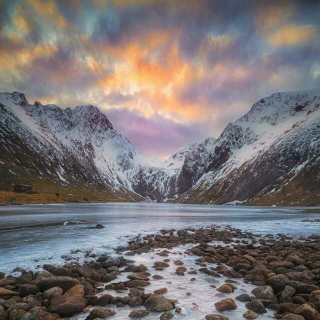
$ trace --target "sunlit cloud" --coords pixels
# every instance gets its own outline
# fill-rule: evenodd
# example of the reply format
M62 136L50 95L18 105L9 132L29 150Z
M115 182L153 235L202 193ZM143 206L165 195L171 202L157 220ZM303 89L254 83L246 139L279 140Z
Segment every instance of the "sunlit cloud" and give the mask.
M271 45L278 47L284 46L303 45L309 44L315 40L319 37L319 27L315 25L305 25L303 26L291 24L284 26L275 32L268 36L268 40Z
M54 0L42 1L38 0L12 1L4 0L0 5L0 91L23 91L30 101L38 100L44 103L55 103L63 107L71 107L82 104L95 104L104 110L118 130L128 137L141 152L154 156L165 157L184 144L203 139L208 136L218 136L229 121L233 121L245 113L255 101L276 91L306 89L320 86L319 65L320 48L319 21L317 13L320 9L320 4L311 1L285 0L280 2L275 0L251 2L196 0L181 1L175 0L72 0L68 1Z

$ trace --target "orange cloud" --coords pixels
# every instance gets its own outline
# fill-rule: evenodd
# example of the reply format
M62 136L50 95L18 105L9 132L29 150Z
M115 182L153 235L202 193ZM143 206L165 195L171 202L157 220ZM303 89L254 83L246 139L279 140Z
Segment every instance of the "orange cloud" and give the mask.
M258 27L264 30L268 30L273 28L285 22L292 14L294 10L293 4L291 2L287 1L281 1L276 4L272 3L272 4L260 7L259 8L257 12L257 16L256 20Z
M40 0L27 0L36 11L40 15L45 17L49 19L53 22L58 26L62 27L66 27L68 24L66 20L60 13L54 0L44 0L46 1Z
M201 78L205 73L202 67L195 68L190 62L185 61L179 52L178 47L175 43L168 43L170 34L162 32L152 32L135 42L129 43L124 46L119 47L103 48L109 55L111 54L118 59L114 66L114 72L98 83L107 93L115 91L130 93L134 92L139 94L140 99L134 107L130 101L127 106L121 106L131 110L134 108L139 110L145 116L151 116L154 112L168 118L181 121L183 118L195 120L203 117L202 108L193 104L179 101L175 93L181 88L195 79Z
M319 34L319 28L315 25L305 25L303 26L291 24L290 25L286 25L281 28L267 37L269 43L276 47L290 46L297 45L304 45L309 43L316 38Z
M43 44L45 45L37 45L26 47L20 49L15 51L9 50L0 50L0 60L1 70L7 70L11 69L13 71L18 71L19 67L30 64L35 60L40 57L48 57L53 55L57 50L56 46L49 45Z

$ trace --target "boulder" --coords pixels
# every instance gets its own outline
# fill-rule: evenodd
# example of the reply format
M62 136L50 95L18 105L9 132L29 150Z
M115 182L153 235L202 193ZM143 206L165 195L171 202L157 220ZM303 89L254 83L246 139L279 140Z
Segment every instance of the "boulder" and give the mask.
M222 315L221 315L209 314L211 315L206 315L205 318L207 320L230 320L230 319Z
M0 287L0 297L5 296L9 296L18 295L18 293L14 291L10 290Z
M249 302L245 305L248 309L255 312L259 314L262 314L267 312L261 300L257 299L256 299Z
M285 315L282 319L287 320L306 320L301 316L293 314L289 314Z
M63 290L59 287L53 287L53 288L46 290L43 294L43 298L46 299L51 300L53 297L60 296L63 294Z
M274 294L271 286L260 286L262 287L258 287L252 290L251 292L256 298L264 300L269 300L274 304L278 303L278 300Z
M233 288L226 284L224 284L218 288L218 291L224 293L232 293L234 291Z
M277 293L281 291L285 288L286 285L288 285L290 280L289 279L287 276L281 274L270 277L266 281L267 285L271 286L274 291L275 292Z
M101 296L95 300L93 304L97 306L101 306L103 307L111 303L111 301L113 298L113 296L109 294L105 294Z
M25 310L19 309L14 309L9 312L9 319L12 320L21 320L21 319L27 312Z
M125 283L126 287L130 288L145 287L151 284L150 283L150 282L143 280L133 280L129 281Z
M247 302L251 301L251 297L247 294L244 293L236 297L236 299L242 302Z
M311 292L309 299L309 303L310 301L320 313L320 290L316 290L316 291Z
M160 320L169 320L173 318L174 317L173 313L172 313L168 311L164 313L160 316Z
M169 264L165 262L159 261L158 261L154 263L154 267L157 268L168 268L169 266Z
M64 292L79 284L80 282L76 279L70 277L60 276L62 277L57 276L53 276L51 277L43 278L39 280L36 280L34 284L38 285L39 286L41 291L43 292L54 287L60 287Z
M310 304L303 304L297 309L295 313L298 315L302 316L305 320L320 320L320 313L309 305Z
M248 311L244 313L243 316L245 319L256 319L260 316L258 314L252 311Z
M90 312L89 316L85 319L87 320L102 319L106 319L111 317L115 315L116 313L116 312L110 309L99 307L100 308L96 308Z
M66 291L64 295L67 296L72 296L76 297L83 298L85 294L85 290L83 285L79 284Z
M172 310L174 308L172 304L169 300L164 297L160 295L155 295L157 296L152 296L147 299L144 304L144 305L148 311L159 312L163 312Z
M70 317L76 314L81 312L85 309L87 305L87 299L71 296L58 296L51 299L49 310L52 313L56 313L63 317Z
M143 318L149 315L150 313L150 312L146 310L142 310L143 309L139 310L135 310L133 311L129 314L129 318L138 319Z
M221 300L216 303L215 304L216 309L220 312L231 310L233 310L237 309L237 306L233 299L229 298L226 299L222 300Z
M0 311L0 320L8 320L9 319L8 314L4 311Z
M42 308L44 307L35 307L25 314L21 319L22 320L53 320L60 319L59 315L55 314L51 314L47 312Z
M21 297L25 297L29 295L36 295L40 290L38 286L30 284L24 284L26 285L21 285L19 289L19 294Z

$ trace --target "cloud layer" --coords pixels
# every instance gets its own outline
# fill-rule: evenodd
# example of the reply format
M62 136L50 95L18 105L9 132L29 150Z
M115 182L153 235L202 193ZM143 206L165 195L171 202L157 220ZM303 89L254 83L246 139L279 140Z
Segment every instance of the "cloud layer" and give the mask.
M298 90L320 86L320 25L319 20L320 2L310 0L257 1L171 0L45 0L3 0L0 5L0 91L23 91L30 100L39 100L45 103L55 103L64 107L88 103L97 105L104 109L117 130L129 138L140 151L149 155L165 157L184 144L212 136L219 135L227 123L237 118L247 111L256 100L277 91Z

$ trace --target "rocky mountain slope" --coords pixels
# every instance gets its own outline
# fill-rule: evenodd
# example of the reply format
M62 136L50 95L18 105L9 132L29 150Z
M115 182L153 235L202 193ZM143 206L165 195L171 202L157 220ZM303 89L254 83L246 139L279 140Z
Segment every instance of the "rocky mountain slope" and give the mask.
M182 202L214 203L220 204L233 202L237 203L277 205L320 205L320 89L310 90L310 91L279 93L274 94L255 103L249 112L236 121L228 125L213 145L206 172L191 189L176 200Z
M121 201L173 201L189 203L235 203L279 205L295 204L320 205L320 89L301 92L278 93L256 102L247 114L227 126L218 139L209 138L199 143L194 143L180 149L166 160L148 158L137 151L128 140L115 130L105 114L99 109L91 105L62 109L55 105L29 104L24 95L17 92L0 94L0 189L12 189L11 184L31 182L37 189L46 188L53 191L62 188L66 190L76 189L91 192L105 193Z
M48 181L67 188L74 187L89 190L102 190L114 193L121 198L136 200L153 200L162 201L169 198L175 198L190 188L202 174L206 166L208 155L214 141L212 137L200 143L193 144L182 149L165 161L148 158L136 151L129 141L115 130L105 114L93 105L79 106L73 109L62 109L55 105L41 105L40 101L32 105L28 103L23 93L14 92L0 94L0 170L3 188L10 189L11 182L22 182L37 179Z

